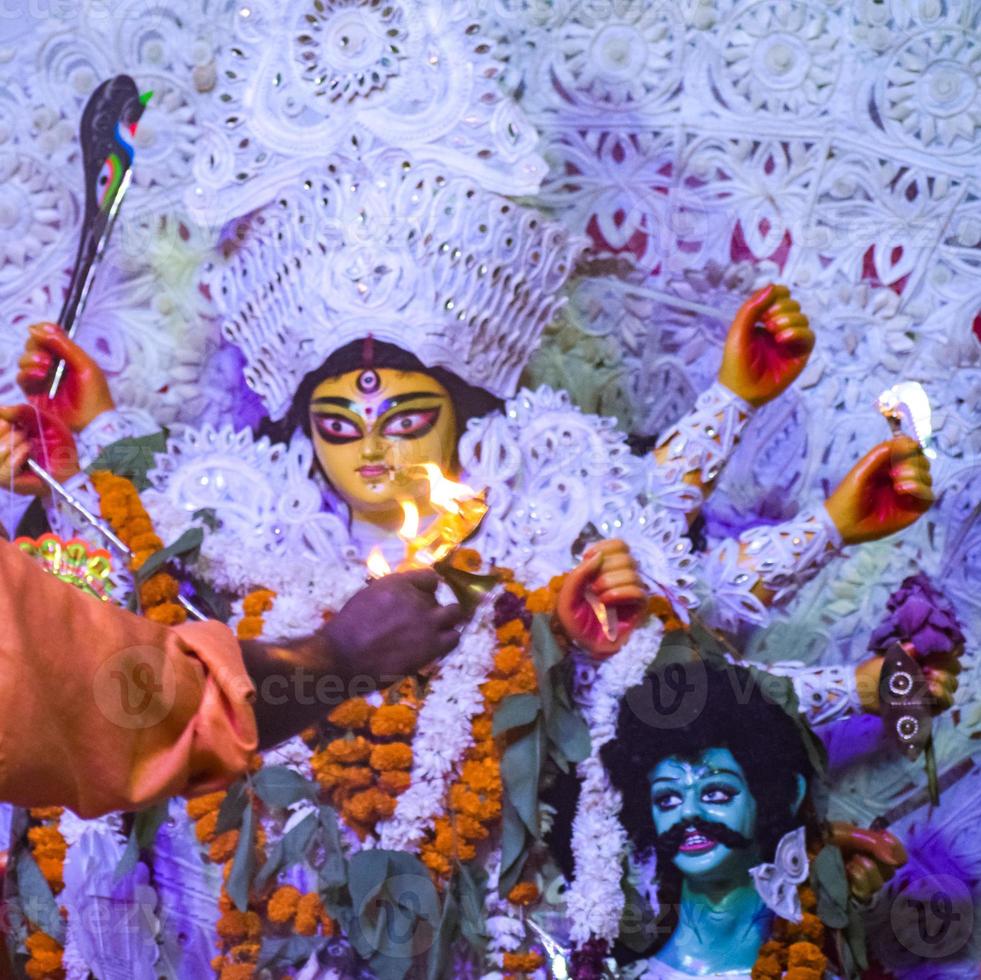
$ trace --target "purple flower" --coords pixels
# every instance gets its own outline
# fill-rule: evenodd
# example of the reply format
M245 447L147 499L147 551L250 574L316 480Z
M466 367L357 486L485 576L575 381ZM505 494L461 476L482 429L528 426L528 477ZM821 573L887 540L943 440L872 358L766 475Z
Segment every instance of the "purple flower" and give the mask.
M608 954L608 945L606 940L591 938L573 951L570 966L570 980L602 980L604 961Z
M913 645L917 654L924 656L952 652L963 646L965 638L952 605L933 585L923 572L904 579L898 590L891 595L887 603L889 614L873 632L869 642L869 650L883 650L894 642L907 642Z
M513 593L504 590L495 601L493 622L496 629L515 619L520 619L526 629L530 628L532 620L530 613L526 609L524 601Z

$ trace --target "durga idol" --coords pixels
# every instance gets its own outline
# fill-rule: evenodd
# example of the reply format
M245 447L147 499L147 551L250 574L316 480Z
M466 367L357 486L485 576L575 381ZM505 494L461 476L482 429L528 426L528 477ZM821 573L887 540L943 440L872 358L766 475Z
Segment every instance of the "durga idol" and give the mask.
M204 543L184 568L192 579L234 599L232 624L280 641L311 632L364 583L372 551L395 567L406 559L405 517L414 510L421 535L437 521L432 470L486 492L487 514L466 547L474 568L496 569L503 584L478 610L458 645L424 686L400 686L379 703L355 697L334 708L320 734L276 756L317 783L339 813L350 854L368 848L415 853L439 882L473 859L490 870L489 897L504 873L498 832L504 803L494 716L509 695L538 691L529 626L533 612L551 612L579 670L575 707L588 722L594 753L579 762L585 804L604 777L597 753L611 735L611 708L656 658L663 620L684 622L700 603L705 619L720 625L765 623L770 605L783 603L845 547L894 533L914 521L932 502L928 464L914 441L900 436L871 449L828 498L784 525L753 528L698 555L685 535L756 410L786 389L802 371L816 337L786 287L768 285L746 300L730 327L718 380L662 438L653 454L635 456L613 420L584 414L563 391L519 389L521 372L557 305L583 243L543 216L431 161L381 150L328 160L289 177L229 229L202 279L222 318L224 335L243 354L245 378L269 413L263 437L231 426L175 429L151 471L141 500L160 540L174 541L192 526L202 528ZM54 328L33 329L19 375L24 390L36 397L55 357L68 359L67 383L47 410L75 432L89 457L109 438L129 433L92 361ZM875 706L879 660L854 667L771 666L792 678L802 706L816 722ZM622 901L573 881L569 894L574 937L613 936ZM485 954L500 969L516 964L506 929ZM18 465L25 454L8 432L3 462ZM504 917L521 918L515 905L500 898ZM81 472L73 488L82 498L90 491ZM167 880L166 855L159 855L158 875ZM279 885L299 873L285 867Z

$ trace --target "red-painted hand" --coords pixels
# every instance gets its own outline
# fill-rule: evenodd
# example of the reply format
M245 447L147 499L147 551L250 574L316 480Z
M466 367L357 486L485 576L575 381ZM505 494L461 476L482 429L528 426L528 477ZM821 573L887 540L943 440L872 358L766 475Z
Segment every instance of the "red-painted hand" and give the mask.
M27 468L27 459L33 459L61 483L80 471L73 435L58 418L50 413L38 411L31 405L0 407L0 485L22 495L40 496L48 492L45 484Z
M799 375L806 364L815 340L806 317L785 286L771 284L755 292L742 306L735 316L726 339L719 381L732 391L754 406L765 404L784 391Z
M605 658L618 651L645 617L648 596L626 544L619 540L603 540L587 549L579 566L568 575L557 598L556 617L567 637L596 658ZM606 628L599 615L606 615Z
M84 350L68 338L62 329L55 323L38 323L31 326L25 350L19 362L18 384L31 401L42 409L58 416L72 432L79 432L101 413L115 407L103 371ZM60 358L66 361L64 376L54 400L48 399L47 394L53 375L54 366Z
M828 512L846 545L879 539L911 525L932 505L934 499L929 464L918 443L910 437L901 435L880 444L867 453L848 473L826 502Z

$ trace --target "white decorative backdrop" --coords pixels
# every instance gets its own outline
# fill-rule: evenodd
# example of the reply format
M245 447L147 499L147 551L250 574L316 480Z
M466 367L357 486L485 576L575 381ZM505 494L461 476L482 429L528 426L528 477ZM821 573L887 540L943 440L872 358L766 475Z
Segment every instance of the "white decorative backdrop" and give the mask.
M729 318L753 286L776 277L790 286L813 322L818 345L803 380L755 420L708 510L708 534L723 534L752 521L782 519L830 489L863 451L888 434L874 397L900 379L924 383L935 411L937 507L900 538L862 548L809 586L783 621L751 642L755 658L858 660L891 590L916 569L928 572L955 602L976 652L981 625L981 3L938 0L786 0L646 2L642 0L492 0L441 4L448 17L481 20L463 63L444 39L420 30L419 4L314 0L295 4L297 58L307 29L341 45L338 23L383 22L366 50L384 71L330 78L313 65L296 103L297 119L310 98L358 104L365 93L395 83L418 86L419 104L404 137L423 147L475 64L492 103L499 83L513 90L538 133L548 172L536 202L594 241L594 251L532 364L529 379L566 388L584 408L616 416L634 434L653 435L675 420L715 375ZM0 0L0 403L16 401L15 366L28 322L57 315L73 258L82 201L77 125L86 98L100 80L123 70L155 94L137 132L134 183L78 335L106 369L119 402L146 408L162 423L254 419L258 408L239 394L237 354L221 342L197 273L219 230L192 219L193 190L237 171L262 172L267 150L309 153L272 131L265 147L239 141L233 113L246 83L261 70L277 88L275 65L250 63L248 43L262 41L263 18L277 4L219 0L89 2ZM912 888L938 873L981 889L981 848L968 820L981 801L977 772L956 784L934 815L921 808L902 820L914 857L895 889ZM923 775L898 762L850 758L841 750L836 808L868 820L919 791ZM981 674L971 658L955 711L940 723L940 768L972 755L981 716ZM975 977L981 945L961 945L940 957L877 937L880 958L910 977ZM461 160L508 141L535 184L533 137L502 115L490 115L476 126L457 119ZM391 117L348 112L344 137L366 140ZM838 737L840 745L876 745L867 725ZM320 122L325 140L337 129L328 111Z

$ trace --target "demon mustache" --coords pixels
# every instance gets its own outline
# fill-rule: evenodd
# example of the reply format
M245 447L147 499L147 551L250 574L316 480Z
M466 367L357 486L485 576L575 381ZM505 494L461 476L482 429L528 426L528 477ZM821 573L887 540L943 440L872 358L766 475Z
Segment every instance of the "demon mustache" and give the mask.
M680 822L655 838L655 849L659 858L673 859L687 839L693 832L732 849L749 848L754 842L738 832L719 822L705 820L697 816Z

